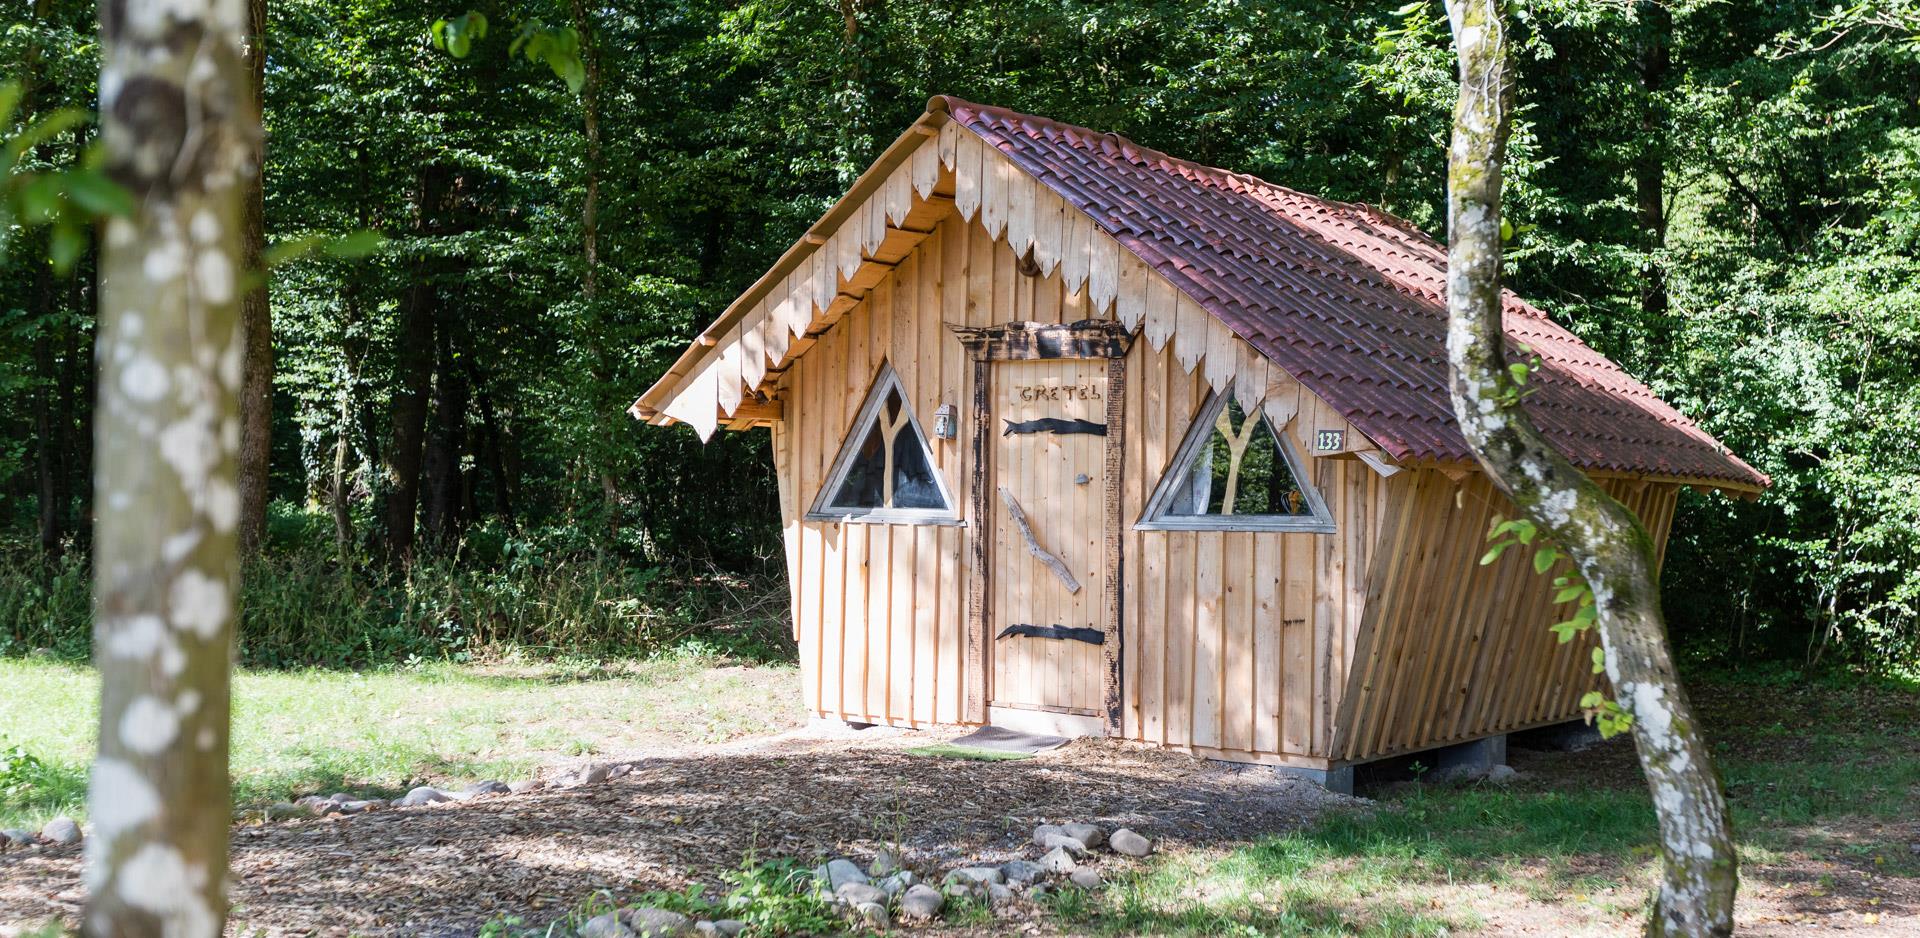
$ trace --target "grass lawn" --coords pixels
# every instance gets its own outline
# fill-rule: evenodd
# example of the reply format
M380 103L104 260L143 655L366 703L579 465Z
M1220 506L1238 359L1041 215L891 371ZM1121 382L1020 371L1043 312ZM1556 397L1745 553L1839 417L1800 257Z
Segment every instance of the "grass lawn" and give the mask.
M1642 915L1655 872L1654 817L1629 743L1622 740L1582 753L1513 752L1523 778L1512 786L1443 787L1407 782L1359 792L1380 799L1375 811L1332 816L1303 831L1235 847L1179 852L1159 857L1094 900L1068 893L1055 910L1073 929L1112 934L1245 935L1442 935L1491 929L1567 935L1631 933ZM1886 687L1697 682L1693 692L1729 794L1743 857L1741 924L1876 926L1895 909L1914 917L1920 898L1920 694Z
M245 805L342 790L389 797L418 782L463 783L489 777L512 781L550 760L598 753L719 741L784 729L797 723L797 672L789 666L732 666L701 657L571 667L563 665L434 666L367 672L242 672L235 677L233 763L236 802ZM37 768L0 769L0 827L35 827L57 813L83 818L86 776L97 717L98 678L90 667L32 659L0 659L0 763L15 745L42 764Z

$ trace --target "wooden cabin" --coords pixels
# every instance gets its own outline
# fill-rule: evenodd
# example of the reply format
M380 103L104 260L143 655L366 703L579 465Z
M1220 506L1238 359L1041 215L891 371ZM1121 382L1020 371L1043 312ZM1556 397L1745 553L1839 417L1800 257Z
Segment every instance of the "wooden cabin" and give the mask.
M1566 616L1521 551L1480 566L1491 517L1512 511L1475 465L1451 415L1444 350L1444 246L1393 216L1167 156L1113 135L938 96L841 199L711 325L631 410L649 423L771 432L806 710L817 717L903 726L978 724L1116 737L1321 777L1349 765L1577 718L1581 694L1595 687L1587 639L1561 646L1547 627ZM1768 480L1536 308L1508 295L1507 332L1542 361L1526 406L1560 448L1635 511L1663 548L1681 486L1756 493Z

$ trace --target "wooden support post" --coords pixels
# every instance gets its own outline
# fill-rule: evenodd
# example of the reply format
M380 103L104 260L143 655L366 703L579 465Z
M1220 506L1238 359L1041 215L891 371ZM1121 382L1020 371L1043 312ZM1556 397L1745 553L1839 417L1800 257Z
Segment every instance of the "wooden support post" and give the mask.
M1103 695L1107 736L1116 738L1123 734L1123 611L1123 549L1125 532L1123 485L1126 421L1125 407L1126 362L1124 348L1119 355L1108 358L1108 383L1106 399L1105 495L1106 503L1105 558L1106 565L1105 614L1106 641L1101 645L1104 668Z
M969 723L985 723L987 719L987 674L989 670L987 637L988 619L986 578L989 559L990 518L987 495L991 477L989 462L992 436L990 397L991 363L983 357L975 357L972 371L972 450L970 472L970 515L968 525L971 566L969 573L964 688L965 705L963 720Z

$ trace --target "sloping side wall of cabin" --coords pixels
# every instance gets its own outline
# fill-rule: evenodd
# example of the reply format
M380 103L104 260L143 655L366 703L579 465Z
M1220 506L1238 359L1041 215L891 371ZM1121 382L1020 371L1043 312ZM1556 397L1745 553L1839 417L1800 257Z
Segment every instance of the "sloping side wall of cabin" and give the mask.
M1545 575L1533 572L1532 551L1515 547L1491 565L1480 565L1492 516L1515 517L1517 511L1480 472L1469 473L1457 482L1436 470L1403 471L1387 482L1386 505L1334 741L1334 757L1341 761L1364 761L1577 718L1580 696L1603 685L1592 671L1591 651L1598 638L1590 632L1562 645L1548 626L1572 617L1575 605L1553 605L1551 579L1566 568L1565 561ZM1601 484L1643 520L1662 560L1679 489L1678 485L1612 478Z

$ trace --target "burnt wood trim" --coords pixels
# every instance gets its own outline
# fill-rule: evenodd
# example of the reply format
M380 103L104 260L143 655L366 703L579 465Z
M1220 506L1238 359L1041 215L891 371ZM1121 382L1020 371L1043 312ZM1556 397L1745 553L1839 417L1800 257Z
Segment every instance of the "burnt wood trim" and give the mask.
M1082 419L1040 418L1017 423L1003 418L1004 427L1001 436L1038 433L1065 434L1089 434L1101 436L1107 436L1107 425Z
M1106 506L1105 555L1106 569L1105 626L1109 639L1101 645L1104 666L1103 697L1107 736L1117 738L1123 734L1123 625L1124 485L1126 362L1123 354L1109 359L1106 407L1105 488Z
M968 527L971 567L968 577L968 604L964 666L964 722L985 723L987 719L988 646L986 640L988 616L986 582L990 533L988 498L992 433L990 399L991 365L987 359L976 357L972 371L973 422L969 490L969 512Z
M1023 360L1124 358L1133 340L1133 333L1116 321L1088 319L1066 324L1051 324L1032 322L1015 322L983 327L950 326L975 359L992 361Z
M1012 637L1029 637L1062 640L1073 640L1101 646L1105 641L1106 633L1100 629L1057 625L1010 624L995 636L996 640Z

